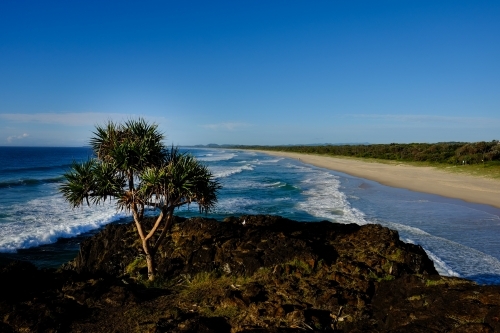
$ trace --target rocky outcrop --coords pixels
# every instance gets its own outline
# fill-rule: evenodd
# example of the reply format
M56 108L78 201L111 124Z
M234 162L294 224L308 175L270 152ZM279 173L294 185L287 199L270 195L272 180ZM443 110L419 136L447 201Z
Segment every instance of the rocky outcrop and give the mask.
M213 219L195 218L187 220L178 219L169 236L159 250L157 257L159 275L165 277L181 274L191 274L204 271L222 270L227 273L251 275L261 267L270 267L296 259L306 262L314 269L320 262L329 266L334 264L340 274L348 274L355 269L362 276L374 275L387 278L399 276L403 274L437 274L432 262L420 246L401 242L397 232L374 224L362 226L354 224L347 225L328 222L307 223L293 221L277 216L265 216L259 215L225 219L222 223ZM78 256L70 266L78 272L102 273L117 276L129 273L133 265L141 262L142 250L133 224L122 225L109 225L99 234L83 242Z
M26 263L14 263L0 269L0 332L274 332L500 332L500 286L480 286L463 279L440 277L421 247L400 242L397 232L377 225L340 225L327 222L302 223L272 216L246 216L227 219L223 222L199 218L178 221L158 253L158 272L160 277L153 285L145 280L145 266L133 225L110 225L100 233L85 241L77 258L60 271L41 271Z

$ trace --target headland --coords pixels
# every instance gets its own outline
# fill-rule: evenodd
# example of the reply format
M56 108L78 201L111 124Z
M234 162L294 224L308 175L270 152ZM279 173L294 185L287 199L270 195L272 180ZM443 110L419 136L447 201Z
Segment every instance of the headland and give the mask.
M83 241L78 257L58 270L37 270L32 264L17 261L0 268L0 332L92 332L223 333L376 332L380 333L413 332L500 332L500 286L481 286L464 279L438 276L432 262L420 246L402 242L397 232L375 224L363 225L322 222L298 222L275 216L251 216L227 217L222 221L198 217L189 219L178 218L156 254L158 280L148 283L144 255L138 242L134 224L110 224L94 236Z

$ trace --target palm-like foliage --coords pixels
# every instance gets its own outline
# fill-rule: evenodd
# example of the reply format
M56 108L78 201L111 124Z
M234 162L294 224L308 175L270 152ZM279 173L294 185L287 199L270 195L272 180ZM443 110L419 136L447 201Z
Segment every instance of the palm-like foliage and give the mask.
M90 143L96 157L80 164L74 163L71 170L65 174L66 182L59 188L62 194L72 207L78 207L84 204L99 204L114 197L118 208L132 213L148 264L148 273L150 280L154 280L154 257L159 245L171 227L174 209L186 204L197 203L201 212L207 212L214 208L217 201L217 194L220 186L207 167L201 164L192 155L180 153L177 148L166 149L162 142L165 137L159 132L156 124L149 124L143 119L126 121L123 125L110 122L105 127L97 126ZM146 230L143 222L144 212L148 207L159 210L159 214L154 225L150 230ZM153 236L158 232L159 234L153 243Z

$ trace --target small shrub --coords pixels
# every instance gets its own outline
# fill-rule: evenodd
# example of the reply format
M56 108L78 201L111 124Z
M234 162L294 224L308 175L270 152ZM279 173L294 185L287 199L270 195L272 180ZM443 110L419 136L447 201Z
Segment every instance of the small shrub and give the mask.
M294 260L284 264L284 268L289 267L290 267L292 272L297 271L305 275L310 275L313 271L311 266L307 263L303 261L298 259L294 259Z
M125 269L125 273L131 276L132 277L139 277L140 275L140 270L146 268L147 264L145 258L141 256L139 256L134 259Z
M216 309L217 310L213 313L217 316L231 318L236 317L239 313L240 311L238 307L236 306L229 306L225 307L221 307Z

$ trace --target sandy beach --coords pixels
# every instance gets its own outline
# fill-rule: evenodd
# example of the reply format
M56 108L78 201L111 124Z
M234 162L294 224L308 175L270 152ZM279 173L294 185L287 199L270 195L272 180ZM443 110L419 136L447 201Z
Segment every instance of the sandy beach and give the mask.
M332 170L343 172L354 176L375 181L388 186L407 189L415 191L439 195L451 198L461 199L468 202L485 204L500 208L500 181L478 177L448 173L431 167L419 167L407 165L395 165L323 156L295 153L268 151L258 151L271 155L299 159L303 162L316 166Z

